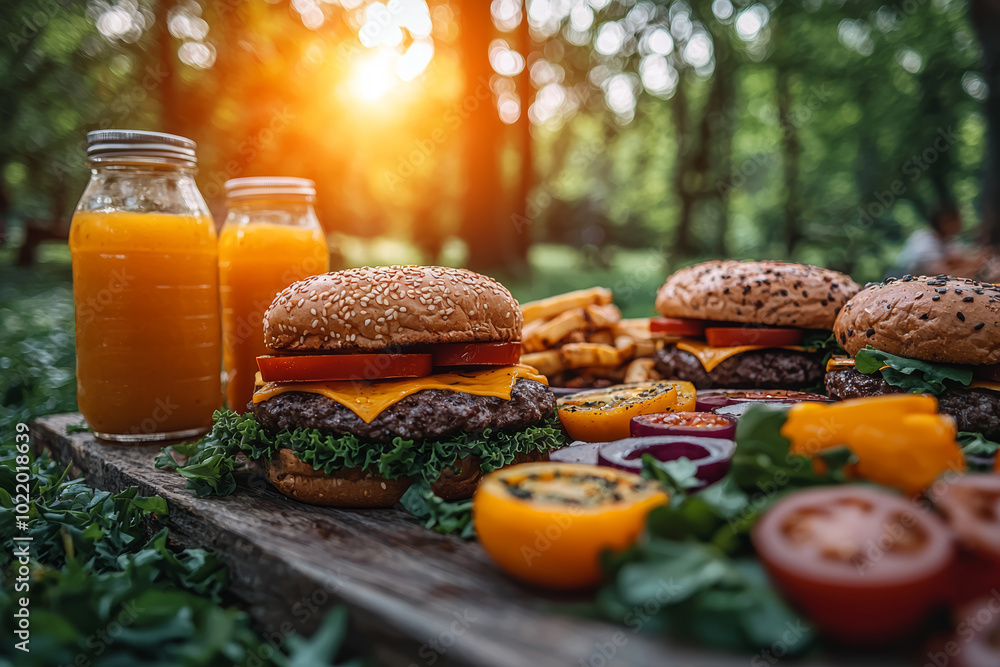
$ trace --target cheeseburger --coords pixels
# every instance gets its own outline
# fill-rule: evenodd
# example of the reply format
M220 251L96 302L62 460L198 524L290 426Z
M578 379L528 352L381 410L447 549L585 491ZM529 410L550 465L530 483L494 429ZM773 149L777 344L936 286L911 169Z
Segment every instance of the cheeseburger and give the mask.
M538 460L563 443L553 417L555 400L545 378L530 367L518 365L522 319L518 304L506 288L495 280L467 270L440 267L394 266L353 269L314 276L292 284L278 294L264 316L265 344L275 353L258 359L260 374L257 389L240 426L229 430L243 439L242 450L262 463L270 482L286 496L315 504L360 507L388 506L398 501L411 482L426 482L443 499L470 497L482 473L516 461Z
M994 440L1000 435L1000 286L942 275L934 277L908 276L868 286L849 301L837 317L834 327L835 336L852 358L834 358L829 363L825 383L829 396L841 399L907 392L932 394L937 397L940 410L954 417L960 431L980 432Z
M838 311L860 287L847 276L838 272L813 266L775 261L728 261L706 262L682 269L670 276L658 292L655 306L662 317L651 320L651 330L667 337L666 344L657 354L656 368L665 378L689 381L699 387L780 389L803 388L821 384L824 372L824 349Z

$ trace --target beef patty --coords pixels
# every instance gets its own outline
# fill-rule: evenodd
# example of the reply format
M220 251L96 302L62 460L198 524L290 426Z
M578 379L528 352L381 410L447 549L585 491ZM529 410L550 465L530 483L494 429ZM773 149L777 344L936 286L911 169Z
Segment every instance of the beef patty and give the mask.
M811 387L819 384L823 378L824 370L821 358L814 354L780 349L767 349L745 352L727 359L710 371L706 371L698 359L693 355L668 344L656 354L656 370L666 378L692 382L699 389L718 387L731 388L787 389Z
M981 432L987 437L993 439L1000 437L1000 393L984 389L951 388L937 396L939 411L951 415L956 421L959 431ZM841 400L852 398L875 396L886 394L904 393L903 389L890 385L879 375L867 375L852 369L841 369L832 371L826 374L825 383L828 395Z
M436 438L458 432L477 432L489 427L507 430L518 430L537 423L553 412L556 399L548 387L537 381L519 378L513 387L510 400L438 389L423 390L410 395L395 403L382 412L370 423L366 423L351 410L321 395L301 392L285 392L268 400L248 405L260 426L271 432L300 427L338 433L352 433L360 438L384 443L398 436L407 439Z

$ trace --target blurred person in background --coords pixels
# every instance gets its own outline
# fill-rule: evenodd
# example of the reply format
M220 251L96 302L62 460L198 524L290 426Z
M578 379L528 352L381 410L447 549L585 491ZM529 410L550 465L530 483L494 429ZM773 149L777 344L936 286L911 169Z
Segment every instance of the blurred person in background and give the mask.
M964 243L958 237L962 230L962 219L955 203L945 203L935 207L929 216L930 228L919 229L911 234L895 260L892 275L934 275L943 274L974 278L978 277L992 260L992 253L988 250L974 250Z

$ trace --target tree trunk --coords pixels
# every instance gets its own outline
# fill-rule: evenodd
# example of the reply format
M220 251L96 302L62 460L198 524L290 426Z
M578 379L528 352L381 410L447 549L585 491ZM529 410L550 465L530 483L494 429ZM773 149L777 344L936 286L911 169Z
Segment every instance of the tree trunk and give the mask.
M532 209L529 199L534 185L534 162L532 148L531 126L528 111L534 95L528 63L532 50L532 43L527 15L528 7L528 0L522 2L522 20L518 29L518 46L525 59L525 66L516 81L521 103L520 114L516 124L517 143L521 158L521 167L514 197L514 206L521 224L515 224L513 258L523 266L527 265L528 251L533 239L533 226L537 221L532 214L537 212Z
M502 209L502 184L499 157L499 145L503 127L498 115L489 81L493 74L488 55L489 44L494 35L490 4L481 0L466 0L460 4L460 50L465 82L463 99L459 102L463 136L462 165L466 188L462 204L461 235L468 247L468 264L471 268L487 271L504 270L512 265L512 244L517 217Z
M791 77L787 71L779 70L777 74L777 105L779 117L779 125L783 135L782 143L785 187L786 191L783 232L787 256L791 256L797 243L801 238L800 219L802 214L799 181L800 146L796 129L791 113L792 106Z
M161 122L163 130L168 133L183 135L179 110L178 99L175 93L176 70L175 63L175 53L176 47L174 37L170 34L168 24L168 14L175 4L173 0L159 0L156 4L156 39L155 62L153 66L161 77L158 84L161 113Z
M981 72L989 87L990 92L984 106L988 127L986 158L982 191L982 241L1000 248L1000 187L996 187L1000 180L1000 0L971 0L970 14L980 40L983 51Z
M691 236L691 222L695 196L686 185L686 177L689 172L690 139L688 132L689 118L686 97L686 83L682 72L674 95L673 116L677 144L674 176L675 190L680 200L680 212L675 233L674 248L680 256L689 256L695 253Z

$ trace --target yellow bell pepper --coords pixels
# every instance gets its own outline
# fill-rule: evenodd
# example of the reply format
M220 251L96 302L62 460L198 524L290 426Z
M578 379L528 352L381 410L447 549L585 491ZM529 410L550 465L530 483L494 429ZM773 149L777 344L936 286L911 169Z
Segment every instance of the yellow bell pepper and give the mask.
M849 400L834 404L800 403L791 408L780 433L791 441L791 453L809 457L831 447L846 446L859 458L855 470L860 476L875 482L900 489L910 494L923 490L945 471L961 471L965 469L964 456L956 440L957 428L953 418L937 413L937 400L932 396L901 394Z
M781 434L790 440L792 453L802 456L812 456L828 448L844 445L848 436L860 424L893 423L908 415L917 414L937 415L937 400L932 396L909 394L893 394L878 397L851 399L835 403L804 402L796 404L790 409L786 423L781 430Z

